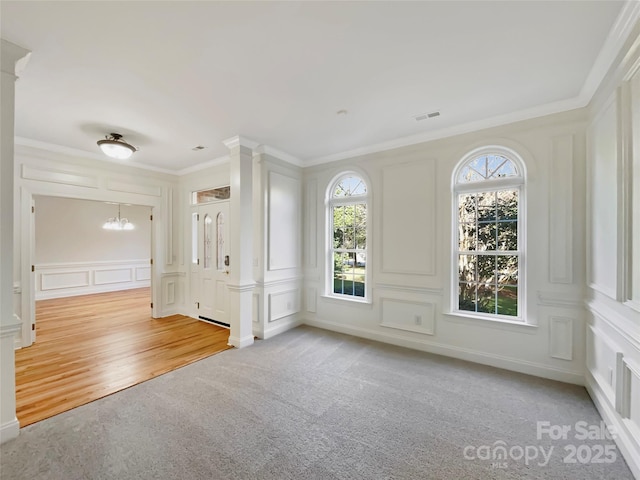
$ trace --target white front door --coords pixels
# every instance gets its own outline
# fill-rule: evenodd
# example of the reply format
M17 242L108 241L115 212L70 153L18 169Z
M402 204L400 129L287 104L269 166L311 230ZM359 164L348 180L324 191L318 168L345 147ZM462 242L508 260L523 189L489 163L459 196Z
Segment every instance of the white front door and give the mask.
M229 217L229 201L198 206L198 267L199 286L198 299L198 316L203 319L229 326L229 306L227 286L227 281L229 270L229 249L228 245L229 231L228 225Z

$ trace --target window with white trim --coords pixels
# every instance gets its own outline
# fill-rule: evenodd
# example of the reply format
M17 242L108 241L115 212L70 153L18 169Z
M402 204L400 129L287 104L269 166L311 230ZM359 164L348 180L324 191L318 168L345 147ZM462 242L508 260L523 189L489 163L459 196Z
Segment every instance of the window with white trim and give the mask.
M330 187L328 197L328 231L329 235L328 280L327 291L328 295L349 299L358 299L363 300L368 297L367 290L368 273L367 238L368 191L366 183L361 177L353 173L348 173L338 177Z
M524 199L524 164L514 151L492 147L473 151L463 159L454 173L453 185L454 199L454 222L456 229L454 252L454 280L453 311L481 317L501 318L507 320L523 320L523 255L524 235L522 218Z

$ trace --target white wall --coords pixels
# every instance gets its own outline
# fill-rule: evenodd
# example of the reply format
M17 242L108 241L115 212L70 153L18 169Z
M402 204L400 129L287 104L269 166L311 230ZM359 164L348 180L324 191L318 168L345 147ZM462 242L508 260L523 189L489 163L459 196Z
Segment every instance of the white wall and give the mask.
M618 435L617 442L634 474L640 479L640 27L637 23L635 30L599 90L590 107L588 133L587 217L588 221L587 278L586 383L589 391L604 419L614 426Z
M150 207L131 205L121 205L121 215L135 225L134 230L120 231L104 230L101 225L109 218L117 216L117 205L101 202L46 196L35 196L35 236L36 300L146 287L150 285L151 232Z
M150 218L151 208L147 206L121 205L121 215L134 224L135 229L128 231L116 231L106 230L101 227L109 218L117 216L118 206L113 204L59 197L35 196L35 219L36 233L35 242L36 260L38 264L145 259L150 258L151 222Z
M582 384L584 380L584 346L585 318L582 296L585 271L584 231L585 109L560 114L450 138L350 159L339 163L318 166L304 170L305 211L305 321L312 325L414 348L559 380ZM526 293L525 325L475 319L451 314L452 273L452 171L467 152L484 145L502 145L518 152L526 162L526 274L523 280ZM360 169L371 181L370 220L373 232L368 244L373 292L371 304L358 304L325 296L326 270L325 192L331 179L345 169ZM422 325L415 326L415 315L422 316Z

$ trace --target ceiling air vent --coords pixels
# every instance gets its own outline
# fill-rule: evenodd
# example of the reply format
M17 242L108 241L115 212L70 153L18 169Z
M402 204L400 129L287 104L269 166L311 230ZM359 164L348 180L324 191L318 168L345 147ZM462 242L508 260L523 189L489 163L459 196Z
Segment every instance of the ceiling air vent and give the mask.
M422 121L427 119L436 117L440 116L440 112L438 111L433 111L435 112L425 113L421 114L414 117L415 121Z

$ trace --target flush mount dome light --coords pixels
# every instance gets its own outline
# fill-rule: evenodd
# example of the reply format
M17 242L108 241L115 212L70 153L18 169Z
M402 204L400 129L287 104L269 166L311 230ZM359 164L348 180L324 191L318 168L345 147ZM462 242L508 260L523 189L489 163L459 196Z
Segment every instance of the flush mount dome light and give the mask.
M101 150L109 157L119 159L128 159L136 150L136 148L122 140L121 141L122 135L115 133L111 133L103 140L98 141L97 143Z

